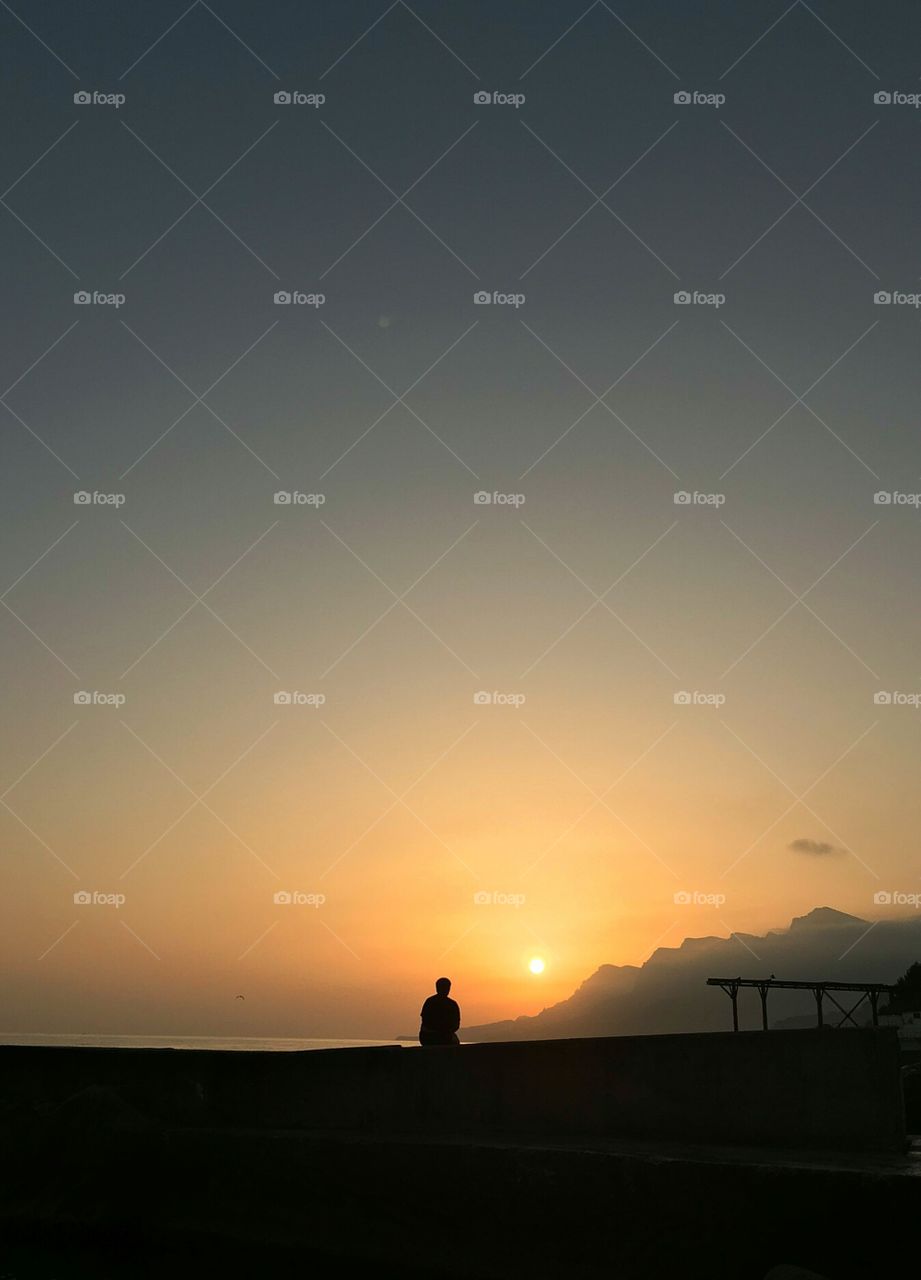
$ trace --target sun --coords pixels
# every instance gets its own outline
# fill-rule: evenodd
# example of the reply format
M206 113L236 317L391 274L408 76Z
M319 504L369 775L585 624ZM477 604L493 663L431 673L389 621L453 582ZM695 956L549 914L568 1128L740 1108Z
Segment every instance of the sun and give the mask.
M532 974L537 975L543 973L545 966L545 961L540 957L536 956L531 958L527 965Z

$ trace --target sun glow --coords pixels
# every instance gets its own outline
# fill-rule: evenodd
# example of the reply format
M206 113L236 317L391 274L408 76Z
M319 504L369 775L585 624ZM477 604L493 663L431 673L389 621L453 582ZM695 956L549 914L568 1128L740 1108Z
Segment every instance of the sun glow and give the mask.
M542 974L545 968L545 961L540 957L535 956L531 958L528 964L528 968L532 974L537 975Z

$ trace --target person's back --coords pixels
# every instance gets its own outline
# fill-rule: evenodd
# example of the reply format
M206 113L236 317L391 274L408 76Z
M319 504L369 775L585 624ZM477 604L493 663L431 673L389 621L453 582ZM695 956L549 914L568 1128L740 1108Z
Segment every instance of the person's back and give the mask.
M458 1004L448 996L452 984L448 978L439 978L436 983L436 994L429 996L422 1005L419 1039L421 1045L455 1045L459 1043L456 1033L460 1026L461 1016Z

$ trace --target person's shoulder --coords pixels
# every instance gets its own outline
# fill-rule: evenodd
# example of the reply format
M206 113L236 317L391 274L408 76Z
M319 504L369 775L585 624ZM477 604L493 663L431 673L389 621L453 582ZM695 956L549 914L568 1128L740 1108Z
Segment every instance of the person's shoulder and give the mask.
M456 1000L451 997L447 997L448 1003L456 1009L459 1010L459 1006Z

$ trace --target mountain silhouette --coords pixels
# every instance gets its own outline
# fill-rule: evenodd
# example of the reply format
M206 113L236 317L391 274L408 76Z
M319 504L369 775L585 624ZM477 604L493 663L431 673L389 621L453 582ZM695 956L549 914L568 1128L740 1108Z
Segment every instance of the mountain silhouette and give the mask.
M893 982L916 960L921 959L921 917L870 922L823 905L792 921L788 927L772 929L765 935L737 933L728 937L710 936L686 939L677 947L658 947L641 967L603 964L571 997L531 1016L461 1029L462 1040L509 1040L727 1030L731 1028L729 999L717 988L706 987L707 977L775 978L789 980ZM815 1014L815 1004L810 991L772 991L769 1006L771 1024ZM740 995L740 1028L760 1029L760 1004L756 991ZM864 1017L864 1007L855 1016Z

